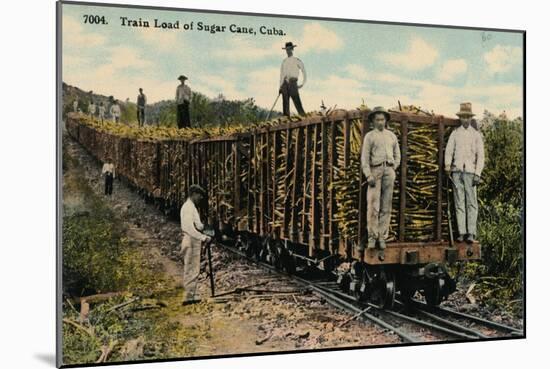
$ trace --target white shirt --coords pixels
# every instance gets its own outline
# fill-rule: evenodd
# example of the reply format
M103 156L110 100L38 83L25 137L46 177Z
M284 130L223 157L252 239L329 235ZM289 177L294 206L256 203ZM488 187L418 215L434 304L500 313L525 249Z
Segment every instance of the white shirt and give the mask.
M480 176L483 169L485 160L483 139L480 133L472 127L464 128L462 125L451 132L445 151L445 166L446 170L457 171L462 171Z
M190 87L186 85L181 85L181 84L177 86L176 95L176 100L177 104L183 104L185 100L186 101L190 101L192 93Z
M400 147L396 135L388 129L384 129L381 131L377 129L373 129L364 136L361 152L361 165L363 172L366 177L369 177L371 173L371 166L378 166L385 162L393 165L394 170L400 165L401 157Z
M88 110L89 112L89 114L95 114L96 108L95 104L89 104Z
M112 116L116 117L120 117L121 112L120 110L120 106L117 104L115 104L110 107L110 112Z
M100 105L98 109L99 111L99 115L100 117L104 117L105 115L105 110L106 112L105 106L101 105Z
M302 85L306 83L306 73L305 68L303 63L298 57L291 56L284 59L281 65L280 76L280 82L279 86L282 86L283 82L291 78L295 78L298 79L300 70L302 71L303 78Z
M202 230L204 226L200 220L199 214L192 200L189 197L182 206L180 212L181 228L183 232L193 238L205 241L207 236L199 232L198 230Z
M102 175L106 173L112 173L114 179L115 177L115 171L114 164L110 163L104 163L102 170Z

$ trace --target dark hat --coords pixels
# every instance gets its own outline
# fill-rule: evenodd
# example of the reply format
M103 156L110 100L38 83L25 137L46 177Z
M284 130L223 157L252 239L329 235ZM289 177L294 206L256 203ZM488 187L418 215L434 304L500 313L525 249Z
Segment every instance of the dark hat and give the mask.
M200 185L194 184L189 187L189 195L191 195L194 193L198 193L202 195L202 196L206 196L206 192Z
M460 104L460 111L455 114L460 117L463 116L475 116L475 115L472 111L472 106L470 102L465 102Z
M388 122L390 119L390 114L386 109L381 106L376 106L378 107L374 107L369 113L367 117L368 120L371 121L375 114L380 113L384 114L385 117Z
M184 75L180 75L178 78L178 80L187 80L188 78Z
M293 48L298 46L296 45L291 42L286 42L285 45L286 46L281 49Z

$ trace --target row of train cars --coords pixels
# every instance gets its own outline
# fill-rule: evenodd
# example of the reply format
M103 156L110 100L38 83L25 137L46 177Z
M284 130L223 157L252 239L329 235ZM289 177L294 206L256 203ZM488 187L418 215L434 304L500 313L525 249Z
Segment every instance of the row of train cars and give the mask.
M454 263L477 260L481 257L480 244L453 243L451 211L452 203L443 168L444 142L450 131L459 124L458 120L445 117L392 112L389 126L399 137L403 159L398 170L394 195L390 239L383 254L377 249L359 250L358 246L366 241L366 193L368 189L359 164L362 138L371 128L366 118L368 110L342 111L327 116L314 115L253 128L219 136L202 135L193 139L140 137L116 134L78 113L69 113L65 121L66 132L101 163L110 157L116 168L117 176L141 193L148 201L154 201L167 215L177 217L190 184L200 184L207 192L207 197L199 209L202 218L215 228L218 240L239 248L252 258L265 261L290 273L313 267L328 272L338 280L343 290L359 298L387 307L392 306L397 298L406 302L419 291L430 305L438 305L456 289L455 280L449 275L448 266Z

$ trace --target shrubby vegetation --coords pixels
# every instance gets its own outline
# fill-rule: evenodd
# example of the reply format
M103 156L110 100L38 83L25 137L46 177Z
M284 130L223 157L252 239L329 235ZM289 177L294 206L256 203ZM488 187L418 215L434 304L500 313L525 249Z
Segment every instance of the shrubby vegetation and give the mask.
M480 209L478 227L479 233L478 237L482 245L483 261L468 268L468 275L480 281L477 290L489 304L504 304L516 312L520 311L523 292L523 261L524 254L522 228L524 216L523 211L523 156L523 121L519 118L511 120L504 115L496 116L486 111L479 125L485 142L486 164L479 189Z

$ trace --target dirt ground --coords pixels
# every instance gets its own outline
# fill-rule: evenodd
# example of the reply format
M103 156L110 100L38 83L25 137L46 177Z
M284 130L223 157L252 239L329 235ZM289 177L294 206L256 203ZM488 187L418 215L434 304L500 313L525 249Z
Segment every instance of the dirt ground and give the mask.
M334 308L317 295L305 291L298 285L260 268L241 258L229 254L221 249L213 247L213 257L216 281L216 298L210 298L210 287L205 272L201 276L199 287L200 295L204 300L198 304L182 307L181 302L183 296L182 281L182 265L179 252L181 237L180 227L177 222L169 220L152 204L146 204L140 196L115 178L112 197L105 197L105 201L127 226L129 242L146 254L148 260L168 282L159 289L151 292L153 297L162 298L166 303L170 319L185 331L194 333L185 337L185 351L188 356L201 356L314 349L392 344L401 342L399 337L368 322L349 320L350 314ZM103 181L100 174L101 166L75 142L66 137L66 143L70 156L79 160L88 182L96 194L103 196ZM223 294L247 286L256 291ZM65 202L73 201L66 197Z

